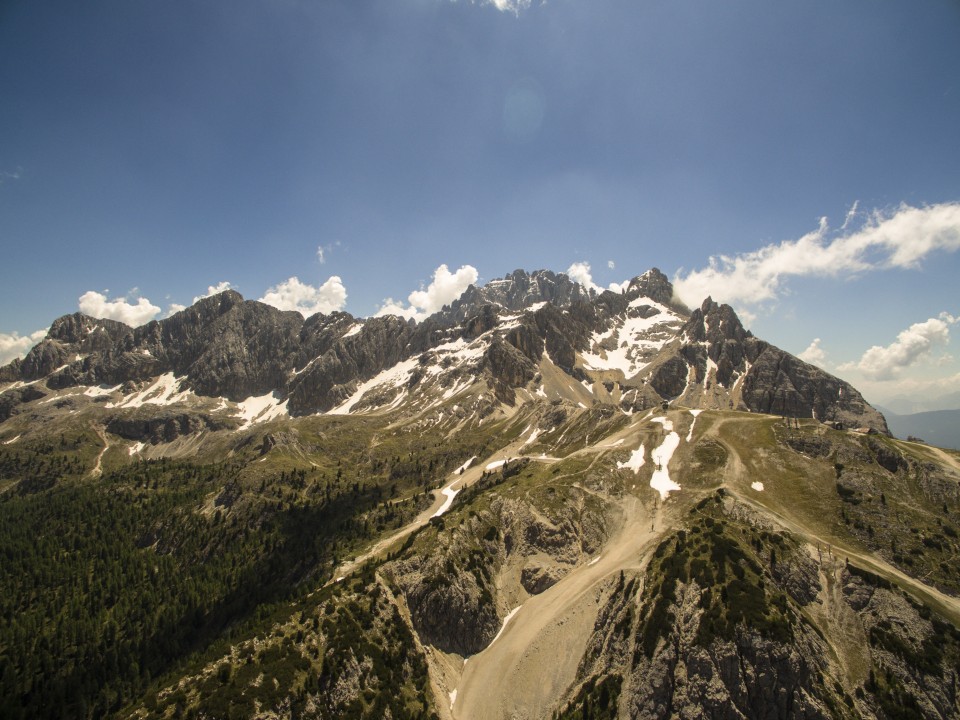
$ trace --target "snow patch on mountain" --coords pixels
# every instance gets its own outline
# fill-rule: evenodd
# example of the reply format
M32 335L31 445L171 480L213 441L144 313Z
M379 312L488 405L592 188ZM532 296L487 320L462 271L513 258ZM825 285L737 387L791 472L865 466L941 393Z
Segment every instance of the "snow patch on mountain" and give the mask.
M617 469L628 469L633 470L635 474L638 474L640 469L645 463L645 447L642 443L639 448L633 451L629 459L625 462L617 462Z
M630 303L627 313L615 319L613 327L603 332L594 333L591 339L591 350L580 355L587 370L619 370L629 379L644 369L658 352L674 337L677 329L684 321L676 312L664 305L641 296Z
M535 442L542 432L540 428L535 428L530 434L528 438L524 442L521 447L524 447L531 444ZM529 430L529 428L526 429Z
M417 358L409 358L380 373L360 385L350 398L326 414L333 415L349 415L353 408L364 396L367 392L383 386L394 389L402 387L410 378L418 363Z
M121 385L117 385L112 387L104 386L92 386L87 388L83 393L85 396L94 398L98 397L109 396L120 389Z
M460 481L458 477L440 491L447 498L441 506L431 517L439 517L446 513L451 507L456 496L460 491L461 488L454 489L453 485Z
M688 411L694 418L690 426L686 440L687 442L691 442L692 440L694 428L696 424L697 419L702 412L702 409L692 409Z
M119 401L112 403L106 403L105 408L137 408L146 405L152 405L167 406L196 400L197 396L189 389L181 390L180 385L182 381L171 372L158 376L146 389L126 395Z
M661 500L665 500L671 492L681 490L681 486L670 478L668 467L669 462L680 443L680 437L674 430L673 423L664 417L655 417L650 421L662 424L667 434L660 446L652 451L651 458L657 466L650 481L650 486L660 493Z
M363 327L363 323L355 323L341 336L341 340L350 337L351 337L360 333Z
M252 396L238 403L238 415L246 420L240 429L246 429L255 424L262 423L282 417L288 417L287 407L288 401L282 400L279 393L274 392L261 396Z

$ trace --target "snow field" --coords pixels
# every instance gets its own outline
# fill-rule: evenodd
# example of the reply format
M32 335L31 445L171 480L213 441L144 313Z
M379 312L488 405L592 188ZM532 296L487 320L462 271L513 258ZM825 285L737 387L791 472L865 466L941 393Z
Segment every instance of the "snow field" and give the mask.
M262 396L252 396L238 403L239 416L246 420L240 429L245 429L255 424L279 418L288 416L287 407L287 401L280 402L278 393L272 393Z

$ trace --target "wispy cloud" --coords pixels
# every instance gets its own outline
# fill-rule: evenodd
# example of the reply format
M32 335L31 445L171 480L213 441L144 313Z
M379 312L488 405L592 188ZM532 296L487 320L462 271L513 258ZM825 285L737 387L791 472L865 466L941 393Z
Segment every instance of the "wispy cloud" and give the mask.
M78 298L79 310L83 313L92 317L116 320L132 326L142 325L152 320L160 313L161 309L151 303L147 298L137 297L135 302L131 302L124 298L109 300L106 294L95 291L88 291ZM137 291L133 290L129 295L135 295Z
M41 329L22 337L17 332L9 333L0 333L0 366L5 365L17 358L22 358L37 343L45 337L48 329Z
M9 180L18 180L22 177L23 169L18 166L15 170L11 171L7 170L0 170L0 185Z
M685 273L681 270L674 279L675 293L689 306L699 305L706 296L738 306L757 305L775 300L784 290L785 283L791 276L847 277L853 274L896 268L915 268L928 256L936 251L953 252L960 249L960 203L947 203L923 207L902 205L892 212L876 211L868 215L858 228L851 229L851 224L859 214L854 206L839 231L831 231L827 218L822 218L817 229L796 240L789 240L740 255L711 257L706 268Z
M339 276L332 276L317 288L301 281L295 276L269 289L259 301L282 310L300 312L305 318L320 312L327 314L344 309L348 292Z
M341 246L341 243L338 239L337 241L323 245L319 245L317 248L316 253L317 262L322 265L325 264L333 250Z
M376 316L395 315L409 319L423 320L458 298L469 286L478 280L478 270L470 265L464 265L452 274L446 264L442 264L434 271L430 285L409 293L407 305L388 297L377 312Z
M886 346L871 346L858 361L841 365L837 369L841 371L857 370L870 380L884 381L897 379L903 371L923 360L931 357L932 351L949 343L950 326L959 323L960 319L945 312L936 317L914 324L899 333L895 341Z
M532 4L532 0L485 0L483 4L489 4L504 12L510 12L514 14L518 14L522 10L529 8Z

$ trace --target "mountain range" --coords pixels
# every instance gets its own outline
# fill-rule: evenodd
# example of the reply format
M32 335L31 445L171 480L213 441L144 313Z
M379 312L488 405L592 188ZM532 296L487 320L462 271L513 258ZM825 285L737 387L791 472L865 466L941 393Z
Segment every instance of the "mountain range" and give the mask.
M921 412L905 414L898 414L878 407L888 422L888 427L895 436L903 439L916 438L940 447L960 450L960 410L942 410Z
M474 288L425 321L284 312L228 290L140 328L78 314L61 316L27 356L0 369L0 556L7 560L0 569L0 712L5 717L126 717L723 718L958 717L960 458L954 451L893 439L885 418L853 386L751 335L731 308L707 298L693 310L676 301L668 278L654 268L630 281L622 292L595 292L558 273L518 271Z

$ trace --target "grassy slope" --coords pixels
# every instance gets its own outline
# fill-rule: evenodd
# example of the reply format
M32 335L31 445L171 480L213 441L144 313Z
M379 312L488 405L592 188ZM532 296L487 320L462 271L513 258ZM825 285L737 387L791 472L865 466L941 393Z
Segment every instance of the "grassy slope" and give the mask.
M124 518L123 502L139 508L130 520L153 527L152 543L136 544L142 535L115 535L129 561L138 566L157 555L171 577L211 572L222 580L194 587L207 610L196 618L201 633L158 660L140 658L136 674L118 670L111 693L78 702L65 687L62 701L80 716L114 710L131 701L141 715L159 715L208 708L213 716L240 703L238 689L265 681L236 666L254 656L273 686L253 695L264 708L292 697L327 697L333 690L322 674L329 663L351 663L350 654L378 638L396 653L403 630L382 599L373 604L359 598L391 591L366 570L360 581L320 590L337 563L412 518L452 469L474 454L482 458L518 439L533 424L545 432L522 452L561 459L531 463L502 483L491 482L464 492L444 522L455 528L473 513L484 516L496 494L528 505L556 518L573 495L585 499L595 516L610 512L610 500L630 493L651 510L660 507L648 483L651 463L637 475L615 467L642 440L649 451L663 438L659 425L627 430L634 417L568 408L562 418L546 403L534 413L489 422L449 438L445 429L391 423L384 417L308 418L258 427L242 445L226 437L210 440L193 459L177 464L136 465L121 441L101 455L102 477L89 475L104 446L96 431L75 423L47 436L51 439L0 446L0 513L36 516L39 527L55 493L77 492ZM921 472L925 464L944 461L931 448L828 430L809 420L790 430L776 417L709 411L698 417L694 442L681 444L671 465L684 489L667 502L686 509L721 486L765 512L804 541L830 545L959 622L955 605L911 578L921 577L955 593L959 582L949 558L960 553L953 529L960 514L956 495L935 498ZM9 594L5 628L15 628L23 607L47 596L54 607L59 579L45 570L68 548L55 544L41 547L34 568L26 568L32 587ZM412 716L430 711L415 651L393 659L409 669L391 676L367 653L384 688L393 686ZM17 702L36 717L45 669L30 677L4 675L8 715L16 718ZM143 626L127 626L122 607L109 611L109 629L92 607L92 642L108 643L143 632ZM62 641L57 618L35 620L47 640L13 659L41 669L43 654ZM437 553L441 533L434 524L411 539L404 553ZM876 442L905 457L906 467L892 473L876 463ZM209 479L176 497L176 477L204 469ZM123 592L136 598L156 582L125 576ZM382 710L376 697L362 696L352 712L371 715ZM264 436L285 432L294 438L262 455ZM629 439L600 452L590 447L608 436ZM679 433L685 437L693 418L672 411ZM855 476L855 489L842 495L837 482ZM941 473L947 488L960 477L953 469ZM94 556L98 549L81 545L70 551ZM171 690L180 677L189 678L180 692ZM183 541L179 533L198 533L199 540ZM763 493L750 488L755 480L765 483ZM799 453L791 444L818 450ZM231 463L215 463L231 451Z

